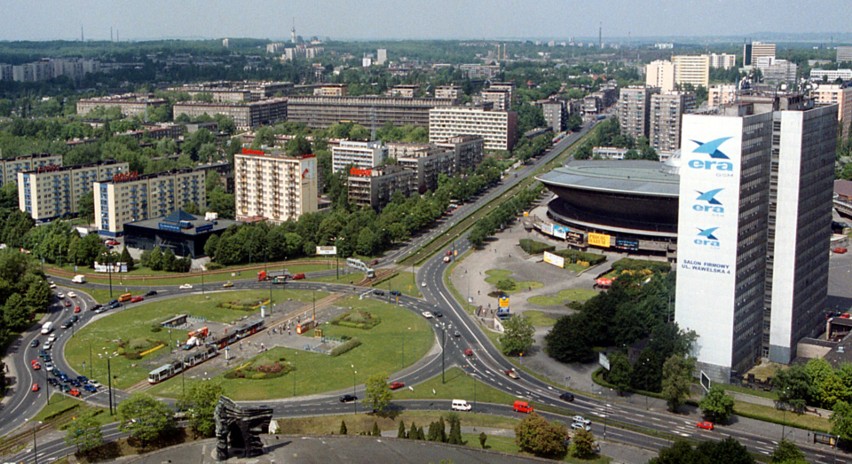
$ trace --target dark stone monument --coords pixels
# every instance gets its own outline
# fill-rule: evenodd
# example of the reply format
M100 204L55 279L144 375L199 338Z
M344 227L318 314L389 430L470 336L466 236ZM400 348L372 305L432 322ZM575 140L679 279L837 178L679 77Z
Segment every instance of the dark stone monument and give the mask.
M247 457L254 457L263 454L263 447L259 435L267 431L272 418L272 408L263 406L259 407L241 407L225 396L221 396L215 409L215 430L217 441L217 460L225 460L232 456Z

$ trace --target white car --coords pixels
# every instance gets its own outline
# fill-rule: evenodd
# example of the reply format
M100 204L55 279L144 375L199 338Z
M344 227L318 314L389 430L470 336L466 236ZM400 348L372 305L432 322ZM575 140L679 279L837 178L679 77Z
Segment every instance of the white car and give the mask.
M60 292L56 294L59 299L63 299L65 298L65 294L61 292Z
M186 284L181 285L180 284L179 289L191 289L194 287L190 284L186 283Z
M427 286L426 282L422 282L421 285L421 287L425 287L424 288Z
M75 298L78 296L72 291L67 294L67 296L70 298Z
M57 287L55 283L52 281L51 280L49 284L50 289L55 289Z
M590 425L591 421L587 419L586 420L583 416L577 415L572 418L572 419L574 423L576 423L586 425Z
M47 371L53 371L55 367L53 363L51 362L45 362L44 366Z
M571 423L571 428L575 430L583 430L590 431L592 428L588 425L582 423L578 423L576 422L572 424Z
M101 388L102 386L102 384L101 384L95 380L91 379L90 379L88 383L96 388Z
M433 314L431 312L427 311L424 311L421 313L424 318L429 319L433 318Z
M57 334L53 333L48 337L48 342L53 343L56 339L56 335Z

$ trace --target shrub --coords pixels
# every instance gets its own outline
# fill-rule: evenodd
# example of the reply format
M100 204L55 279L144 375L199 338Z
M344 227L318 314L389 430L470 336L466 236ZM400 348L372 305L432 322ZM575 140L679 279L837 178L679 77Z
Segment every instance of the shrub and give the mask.
M155 323L151 325L151 332L156 333L161 331L162 329L161 325L157 323Z
M362 343L358 338L353 338L332 349L330 353L331 356L338 356L347 352L361 345Z
M381 321L381 319L366 311L360 310L352 310L337 317L331 321L332 324L341 326L368 330L378 325Z
M570 249L559 250L553 251L553 253L567 259L568 260L573 263L578 263L582 262L587 266L597 265L606 261L606 256L600 254L583 252L578 250Z
M667 273L671 271L671 265L666 262L633 259L629 258L623 258L611 264L613 269L620 272L625 271L649 271L663 273Z
M225 266L219 263L215 262L208 262L205 266L205 267L208 271L217 270L223 269Z
M532 255L544 253L546 251L551 252L555 250L555 246L545 243L529 239L519 239L519 246L528 254Z

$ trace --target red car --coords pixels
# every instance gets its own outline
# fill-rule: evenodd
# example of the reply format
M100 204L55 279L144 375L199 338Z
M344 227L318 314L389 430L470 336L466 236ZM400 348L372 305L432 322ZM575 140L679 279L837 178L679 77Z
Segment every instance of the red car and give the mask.
M303 273L296 273L298 274L294 274L292 277L293 280L301 280L306 278L305 274Z
M405 384L404 382L396 381L389 384L389 388L392 390L394 390L402 388L406 385Z
M832 251L837 254L843 254L847 253L848 249L844 247L837 247L832 250Z
M74 311L72 312L76 313L80 313L81 311L81 310L80 306L75 306Z
M468 348L464 350L464 355L467 356L473 356L473 350L470 348Z
M63 301L63 305L66 307L71 307L72 305L72 303L68 300L67 299Z
M113 240L109 240L105 242L106 245L111 246L116 246L120 244L118 241Z
M131 298L130 302L133 303L140 302L144 300L144 297L142 296L135 296Z
M41 368L41 367L40 363L36 360L32 360L31 363L32 369L35 370L40 370Z
M701 421L696 424L697 427L702 429L709 430L714 430L714 425L712 422L706 421Z
M72 388L69 392L70 395L76 397L80 397L81 395L80 391L76 388Z
M38 383L33 383L32 386L31 391L34 392L38 392L40 389L40 387Z

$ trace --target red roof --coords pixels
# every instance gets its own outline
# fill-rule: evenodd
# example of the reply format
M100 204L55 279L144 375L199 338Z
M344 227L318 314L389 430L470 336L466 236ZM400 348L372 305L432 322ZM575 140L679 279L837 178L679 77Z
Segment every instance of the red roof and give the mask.
M834 180L834 193L848 200L852 201L852 181L846 180Z

